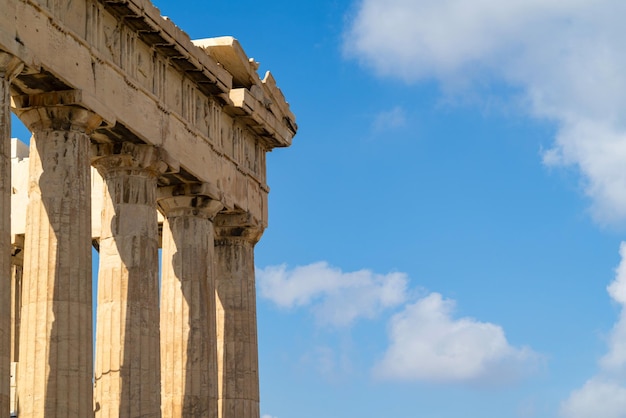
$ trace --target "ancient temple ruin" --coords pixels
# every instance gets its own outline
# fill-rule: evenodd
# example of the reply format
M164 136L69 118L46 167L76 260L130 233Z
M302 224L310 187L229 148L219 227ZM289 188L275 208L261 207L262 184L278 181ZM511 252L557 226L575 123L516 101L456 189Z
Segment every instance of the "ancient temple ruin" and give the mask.
M277 147L289 147L296 132L295 118L270 72L260 79L257 62L248 58L234 37L192 40L146 0L0 0L0 385L0 417L168 417L259 418L259 384L253 249L267 225L266 153ZM13 111L31 131L30 147L11 139L10 116ZM95 330L92 325L92 246L99 250Z

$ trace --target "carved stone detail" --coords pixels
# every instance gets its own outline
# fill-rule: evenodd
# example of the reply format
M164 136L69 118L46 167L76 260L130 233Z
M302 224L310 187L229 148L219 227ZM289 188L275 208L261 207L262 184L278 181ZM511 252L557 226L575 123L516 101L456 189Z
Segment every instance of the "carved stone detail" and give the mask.
M259 389L255 278L254 261L254 246L259 239L263 230L249 214L220 214L215 218L216 234L215 249L216 271L218 361L218 372L221 379L219 387L219 400L220 418L259 418Z
M125 143L98 147L94 151L94 164L104 179L102 229L99 243L100 255L97 314L95 382L95 415L103 418L160 417L160 375L158 257L158 229L156 203L157 175L166 168L159 158L158 150L149 146Z
M159 189L159 204L166 217L163 227L163 264L161 290L161 362L162 384L162 413L164 418L190 417L197 418L218 418L218 382L215 310L214 248L212 219L222 206L218 200L214 200L215 188L207 184L194 184Z
M19 418L50 417L98 418L181 416L255 418L259 416L253 249L268 221L265 152L290 145L297 128L293 114L270 72L259 78L257 62L249 59L236 39L225 37L193 41L148 1L59 0L9 1L0 14L0 417L9 416L9 402L20 405ZM96 363L92 364L91 244L100 250ZM11 109L32 131L30 160L18 146L10 164L9 142ZM23 292L20 299L18 261L11 278L11 237L24 236ZM164 219L163 298L159 301L158 276L159 233L157 203ZM89 221L91 199L102 223ZM11 184L10 165L19 173L19 183ZM90 172L94 191L105 190L90 197ZM166 334L160 346L159 321ZM12 188L14 208L9 207ZM161 300L164 314L158 313Z
M17 101L16 111L33 133L30 146L30 175L28 193L27 223L25 232L22 307L20 334L20 372L18 376L18 393L21 418L48 416L65 417L88 417L93 415L92 402L93 353L92 330L92 294L90 196L90 140L88 132L102 120L96 115L82 108L67 105L50 97L31 96L28 100Z

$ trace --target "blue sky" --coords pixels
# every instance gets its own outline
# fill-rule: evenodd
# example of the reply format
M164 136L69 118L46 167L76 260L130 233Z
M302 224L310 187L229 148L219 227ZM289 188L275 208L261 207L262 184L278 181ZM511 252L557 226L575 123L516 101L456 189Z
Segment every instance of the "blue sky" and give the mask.
M299 130L291 148L274 150L268 157L270 224L256 250L262 418L415 418L626 418L626 310L626 247L620 248L626 225L626 56L623 52L625 3L615 0L484 0L350 0L208 2L196 0L158 1L156 6L194 39L227 35L237 37L249 56L261 62L261 72L271 70L296 114ZM16 127L13 135L27 136Z

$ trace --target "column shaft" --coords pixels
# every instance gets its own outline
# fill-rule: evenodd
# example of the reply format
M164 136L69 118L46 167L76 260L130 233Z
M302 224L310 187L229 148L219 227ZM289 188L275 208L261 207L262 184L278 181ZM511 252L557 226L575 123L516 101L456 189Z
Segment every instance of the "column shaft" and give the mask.
M215 243L217 311L218 358L218 373L220 377L220 397L219 402L220 418L259 418L259 392L258 353L254 259L254 246L262 232L257 228L251 228L247 224L229 228L227 217L220 215L216 219L217 238Z
M24 236L20 235L15 238L20 241L13 246L11 265L11 362L19 362L19 339L20 327L22 282L23 270L23 244Z
M0 330L0 416L8 416L10 400L10 364L11 342L10 324L11 295L9 291L10 287L11 267L10 253L11 249L10 223L11 201L11 142L10 80L15 73L15 64L12 64L12 57L5 53L0 51L0 290Z
M213 225L211 219L222 205L205 196L180 196L164 199L159 202L166 219L163 230L162 277L161 290L161 361L163 412L163 418L217 418L218 410L217 353L215 315L215 288L213 267L214 237Z
M22 288L24 235L16 235L14 245L13 243L12 260L11 293L11 385L10 408L11 412L17 412L16 391L16 374L19 357L19 339L21 319L21 298Z
M59 108L48 109L40 108L21 115L33 132L30 145L30 164L29 197L25 238L22 307L18 384L19 418L32 418L45 416L82 418L93 416L92 401L93 352L92 335L92 296L90 194L90 140L85 126L67 125L68 121L84 111L79 109ZM45 120L37 118L50 111Z
M98 289L95 377L95 404L96 418L121 418L132 417L153 418L160 417L160 357L159 334L158 236L156 201L157 172L151 165L153 148L146 146L125 145L120 154L112 154L98 158L93 162L105 181L103 202Z

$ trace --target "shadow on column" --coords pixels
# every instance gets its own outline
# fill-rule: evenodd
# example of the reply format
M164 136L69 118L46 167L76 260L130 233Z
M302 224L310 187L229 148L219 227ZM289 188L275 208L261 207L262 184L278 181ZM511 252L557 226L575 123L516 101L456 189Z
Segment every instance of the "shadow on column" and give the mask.
M258 362L257 343L255 287L254 272L254 244L243 238L233 237L216 240L216 258L220 267L216 277L216 292L223 309L223 322L221 326L223 331L221 385L222 418L259 418Z
M187 321L188 331L186 338L186 358L183 372L185 377L183 392L182 416L186 418L217 418L217 361L215 315L215 286L212 272L213 238L211 223L207 218L191 216L182 216L169 219L170 233L176 250L171 259L172 272L178 281L184 301L188 309ZM189 233L195 237L190 240Z
M160 417L160 363L158 297L158 232L156 208L147 202L155 202L156 180L144 175L136 175L130 174L122 180L116 179L105 187L119 187L115 190L109 190L109 196L117 196L113 205L115 213L111 220L111 233L123 267L127 269L127 283L120 283L120 290L126 293L124 303L125 309L123 349L119 372L120 380L120 393L119 418L129 417L156 418Z
M39 264L39 268L45 270L31 271L31 280L43 287L26 291L36 293L53 291L51 306L46 305L46 318L36 318L36 322L43 321L48 324L47 314L51 314L50 335L45 339L48 346L47 361L50 371L44 388L33 388L45 392L32 394L44 397L44 416L81 418L92 415L91 397L92 367L92 304L90 193L89 161L88 157L89 141L83 134L75 132L49 132L34 140L41 162L42 172L39 179L39 187L41 194L41 204L50 222L50 229L42 232L54 235L54 241L48 234L50 246L31 248L40 260L46 260L48 254L55 252L55 261L47 260L48 265ZM48 277L48 283L40 283L41 277L51 267L54 271L54 278ZM42 298L38 297L29 303L39 304ZM32 370L36 374L44 374L45 370ZM30 313L40 315L40 309L35 312ZM38 340L29 343L39 345ZM36 237L27 237L30 241ZM43 366L35 363L35 367ZM35 324L31 317L31 324Z

